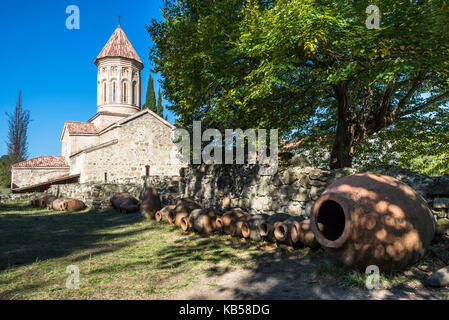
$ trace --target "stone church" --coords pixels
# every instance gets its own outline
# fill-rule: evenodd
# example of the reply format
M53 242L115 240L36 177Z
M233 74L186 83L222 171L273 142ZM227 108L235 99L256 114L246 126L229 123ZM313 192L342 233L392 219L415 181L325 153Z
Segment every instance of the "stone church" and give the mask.
M62 145L62 155L37 157L14 165L12 169L12 190L19 192L29 191L34 188L60 183L87 182L124 182L144 176L177 176L182 165L179 159L176 146L173 142L174 126L150 110L141 110L141 71L144 65L122 29L120 24L94 62L98 68L97 83L97 113L85 122L66 121L60 137Z

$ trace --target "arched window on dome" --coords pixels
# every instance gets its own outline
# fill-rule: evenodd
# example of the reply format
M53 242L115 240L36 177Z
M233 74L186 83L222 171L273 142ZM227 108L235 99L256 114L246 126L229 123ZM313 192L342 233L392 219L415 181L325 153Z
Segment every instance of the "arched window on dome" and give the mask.
M107 86L106 81L103 85L103 102L106 103L107 101Z
M132 84L132 105L136 105L136 83L135 80Z
M116 103L116 83L115 80L112 84L112 92L113 98L112 96L113 100L113 103Z
M123 84L123 102L127 103L125 102L127 102L127 97L128 93L127 88L127 84L125 81Z

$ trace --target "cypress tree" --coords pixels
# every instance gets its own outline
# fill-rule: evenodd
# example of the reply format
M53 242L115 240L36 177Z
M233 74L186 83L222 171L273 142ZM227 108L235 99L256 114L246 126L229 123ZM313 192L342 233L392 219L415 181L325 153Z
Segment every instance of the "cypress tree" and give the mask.
M28 126L31 120L30 117L30 111L22 109L22 92L20 89L16 106L12 114L6 113L8 120L9 129L8 136L7 146L9 159L11 165L26 160L28 153L28 142L27 138Z
M163 111L164 109L162 103L162 97L160 87L158 93L157 110L157 114L162 117L163 117Z
M146 108L147 108L156 113L157 113L156 97L155 95L154 86L154 82L151 74L150 72L148 83L146 95L146 100L144 106L143 104L143 109Z

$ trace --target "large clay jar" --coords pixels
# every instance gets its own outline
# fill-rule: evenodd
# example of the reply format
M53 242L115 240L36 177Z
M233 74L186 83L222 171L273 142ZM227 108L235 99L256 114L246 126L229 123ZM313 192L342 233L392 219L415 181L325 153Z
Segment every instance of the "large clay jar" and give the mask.
M66 210L70 212L77 212L85 209L86 207L85 203L79 200L75 199L71 199L66 202L67 203L67 207Z
M189 217L189 227L194 230L202 234L212 234L216 229L216 220L219 215L218 211L211 208L206 208L208 209L196 210L192 211Z
M198 209L202 209L202 207L198 204L192 201L178 201L176 207L168 213L168 221L170 224L174 224L179 227L181 227L181 221L184 217L188 217L190 213L194 210Z
M50 197L46 197L43 203L45 207L49 210L50 210L54 207L52 205L53 201L57 199L57 197L53 196L48 196Z
M176 206L174 205L169 205L162 208L162 209L156 212L155 216L155 220L158 222L168 222L168 216L170 212L174 210Z
M305 218L302 216L293 216L284 221L279 221L275 223L274 228L274 235L277 243L280 244L284 244L290 246L295 246L299 243L297 242L292 242L291 231L294 223L301 223Z
M343 265L364 271L370 265L377 265L381 272L403 269L417 262L425 253L435 233L435 225L431 212L423 198L416 193L412 188L391 177L372 174L357 174L340 179L331 184L313 206L311 218L311 227L316 239L328 252L332 256Z
M126 197L130 197L132 196L128 193L122 192L123 193L118 193L114 195L114 196L110 198L110 205L115 209L118 211L119 209L120 203L119 199L122 198Z
M150 187L146 189L144 194L141 200L142 200L140 208L142 216L147 220L155 220L155 216L156 212L160 211L162 207L161 205L161 201L157 189L153 187Z
M219 216L216 220L216 227L217 231L221 232L227 235L234 235L236 231L236 224L237 220L244 216L245 214L242 209L237 208L226 212L220 217Z
M38 196L36 203L37 206L43 208L45 208L47 205L47 200L52 196L47 194L43 194L43 195Z
M309 219L303 221L297 222L299 221L293 221L290 231L290 236L293 246L304 245L302 246L308 247L313 249L317 249L321 246L317 241L311 229L311 223ZM319 227L320 229L320 224Z
M243 224L242 227L242 237L245 238L250 239L254 241L259 241L262 239L260 233L260 225L265 222L270 217L266 214L259 214L251 217L248 221L247 225Z
M63 206L62 208L63 202L67 201L67 200L59 198L60 199L57 199L52 202L53 210L54 210L58 211L63 210Z
M249 222L250 219L254 217L253 216L252 214L245 214L239 218L235 223L235 228L232 235L237 237L241 237L248 238L242 234L245 233L246 236L246 231L250 229ZM242 231L245 230L245 232Z
M271 242L275 242L276 240L274 233L275 225L275 223L284 221L290 218L291 216L287 214L283 213L277 213L270 216L266 220L261 223L259 227L260 229L259 233L261 238L267 241Z

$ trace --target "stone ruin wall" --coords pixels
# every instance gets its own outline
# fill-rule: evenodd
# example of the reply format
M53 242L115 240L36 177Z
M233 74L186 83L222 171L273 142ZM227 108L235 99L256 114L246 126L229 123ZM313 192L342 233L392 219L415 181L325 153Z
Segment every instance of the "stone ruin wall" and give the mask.
M52 186L48 192L56 196L80 199L95 210L105 209L109 208L109 199L117 192L127 192L139 199L146 186L154 185L159 191L164 205L173 203L178 197L189 197L206 207L214 207L222 211L235 207L239 207L253 213L265 213L270 214L281 212L297 215L309 216L314 202L318 199L328 185L337 179L356 172L352 169L325 170L308 167L290 167L280 171L275 176L258 176L258 166L241 165L237 166L221 165L193 165L180 170L180 177L143 177L139 179L131 179L119 184L104 184L94 183L63 185ZM395 167L379 167L374 173L389 175L409 185L425 198L436 219L449 218L449 176L437 177L431 177Z
M310 216L313 204L321 195L324 190L334 181L344 176L357 173L354 169L325 170L308 167L290 167L279 171L275 176L258 176L258 166L235 166L217 165L211 166L199 165L181 169L181 194L186 197L190 197L204 206L211 206L223 210L235 207L239 207L254 213L264 213L271 214L281 212L296 215ZM432 210L436 219L449 218L449 176L431 177L393 166L384 166L370 172L391 176L410 186L422 196Z
M117 193L126 192L139 199L147 186L153 185L158 189L163 203L165 205L172 203L175 199L179 197L179 177L165 176L155 176L153 177L143 177L140 179L125 179L118 183L83 183L51 186L47 193L51 194L58 197L67 198L75 198L87 203L85 204L94 210L101 210L110 209L109 199Z

